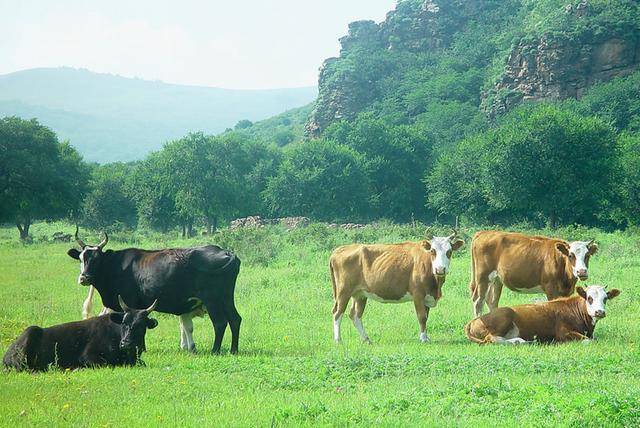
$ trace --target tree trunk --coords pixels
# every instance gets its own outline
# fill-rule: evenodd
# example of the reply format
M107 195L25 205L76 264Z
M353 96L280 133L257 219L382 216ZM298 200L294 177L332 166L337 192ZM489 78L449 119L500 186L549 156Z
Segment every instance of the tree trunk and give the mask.
M184 238L186 237L186 227L183 223L182 225L182 231L181 235L183 239Z
M557 225L557 217L555 213L551 213L549 217L549 226L551 229L555 229Z
M187 233L188 237L193 237L194 235L193 227L193 223L191 222L189 222L187 226Z
M20 235L20 239L23 240L27 239L29 237L30 219L25 219L24 224L16 223L16 225L19 231Z

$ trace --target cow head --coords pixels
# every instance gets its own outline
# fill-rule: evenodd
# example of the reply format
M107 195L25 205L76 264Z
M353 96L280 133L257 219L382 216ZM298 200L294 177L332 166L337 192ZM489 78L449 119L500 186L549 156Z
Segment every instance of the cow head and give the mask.
M102 249L105 247L108 242L108 235L104 232L104 238L99 245L95 246L86 245L78 236L78 228L76 228L75 237L76 241L81 248L80 252L74 248L68 250L67 254L73 258L80 261L80 274L78 278L78 283L82 285L89 285L94 284L95 276L98 271L103 253Z
M593 240L590 241L574 241L568 244L563 242L556 243L556 248L561 254L567 258L572 270L573 276L583 281L588 280L588 272L589 258L597 252L598 247Z
M614 289L607 291L604 286L588 286L586 289L580 286L576 287L577 292L585 301L588 314L593 318L594 322L605 317L606 316L605 307L606 301L620 295L620 290Z
M139 310L128 307L123 300L121 296L117 297L124 312L116 312L109 314L110 320L115 323L121 325L121 339L118 347L123 351L135 351L138 355L145 350L145 337L147 329L152 329L157 327L158 323L157 319L149 318L149 314L154 310L157 304L157 299L149 308Z
M430 253L431 259L432 273L436 278L443 279L449 272L449 266L452 254L452 252L459 249L465 242L457 237L457 231L454 229L451 235L444 237L431 237L430 239L427 231L427 239L422 242L423 247Z

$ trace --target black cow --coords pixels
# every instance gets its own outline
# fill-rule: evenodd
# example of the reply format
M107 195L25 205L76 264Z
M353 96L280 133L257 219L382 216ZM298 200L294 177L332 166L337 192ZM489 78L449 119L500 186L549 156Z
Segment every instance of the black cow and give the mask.
M154 300L158 300L157 311L181 316L182 347L191 351L195 350L192 334L193 329L192 318L207 311L213 324L215 336L212 352L218 353L228 323L232 334L231 353L237 353L241 318L234 305L234 292L241 261L235 254L213 245L183 249L147 250L138 249L102 250L108 241L108 236L97 246L89 246L79 239L76 230L76 239L82 250L70 249L67 255L81 261L81 272L77 281L82 285L92 285L99 292L104 306L112 310L120 310L116 296L120 295L135 308L146 307Z
M65 323L46 328L31 325L10 345L3 358L4 367L17 369L18 371L30 370L45 371L51 366L65 368L134 365L140 361L140 355L145 349L145 337L147 329L154 329L159 323L148 316L154 310L157 301L148 308L142 310L130 309L120 299L124 312L116 312L86 320Z

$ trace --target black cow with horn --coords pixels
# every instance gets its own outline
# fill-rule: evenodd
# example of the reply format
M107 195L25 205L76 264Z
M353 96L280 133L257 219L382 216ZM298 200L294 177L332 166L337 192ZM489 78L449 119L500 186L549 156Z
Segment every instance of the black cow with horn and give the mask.
M141 362L140 357L145 349L145 337L147 329L154 329L158 324L157 320L150 318L150 313L156 308L157 300L147 308L140 310L129 308L119 296L117 297L124 312L116 312L86 320L71 322L44 328L33 326L28 327L8 348L3 359L4 366L19 371L26 370L43 371L52 366L69 369L87 367L134 365Z
M157 250L147 250L132 248L121 250L103 250L109 240L107 234L98 246L89 246L81 240L76 229L76 240L81 249L69 249L68 256L80 261L79 284L94 287L100 295L104 306L116 312L121 309L118 294L134 308L145 308L157 299L156 311L180 316L181 338L181 348L195 352L192 317L208 312L213 325L215 336L212 352L218 353L228 324L232 335L230 353L237 353L241 318L234 304L235 285L240 268L240 259L233 253L214 245L198 247Z

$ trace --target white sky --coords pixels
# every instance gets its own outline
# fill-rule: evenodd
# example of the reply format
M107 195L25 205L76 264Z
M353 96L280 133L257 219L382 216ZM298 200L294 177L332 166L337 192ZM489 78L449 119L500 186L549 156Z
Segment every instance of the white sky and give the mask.
M69 66L125 76L176 83L231 88L272 88L310 86L317 84L318 69L324 59L339 54L338 38L346 34L348 22L363 19L383 20L386 12L394 8L396 0L183 0L179 1L141 0L0 0L0 74L31 68Z

